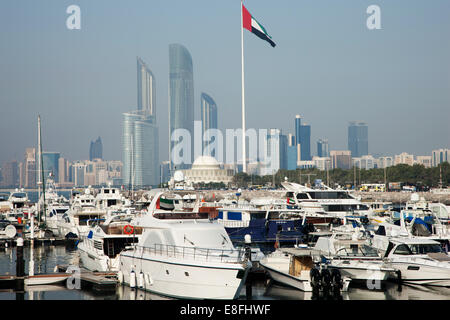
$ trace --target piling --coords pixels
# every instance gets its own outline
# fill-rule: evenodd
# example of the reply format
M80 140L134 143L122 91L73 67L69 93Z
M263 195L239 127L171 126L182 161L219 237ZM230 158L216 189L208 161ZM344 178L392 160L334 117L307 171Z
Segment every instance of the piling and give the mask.
M252 270L249 270L246 281L246 296L247 300L252 300L252 282L253 275ZM249 262L252 264L251 249L250 245L251 241L251 236L247 234L244 238L245 240L245 254Z
M16 241L16 283L15 290L19 292L23 292L24 288L25 264L23 254L23 238L19 237Z

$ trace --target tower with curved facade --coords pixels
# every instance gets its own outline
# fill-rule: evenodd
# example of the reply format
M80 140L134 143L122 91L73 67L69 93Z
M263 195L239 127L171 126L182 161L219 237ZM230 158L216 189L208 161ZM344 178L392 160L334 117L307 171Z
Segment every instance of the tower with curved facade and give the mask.
M172 170L175 165L177 169L184 169L189 167L192 162L192 155L189 163L173 164L172 151L174 144L171 140L172 134L176 129L185 129L189 131L191 136L191 148L190 153L193 154L194 120L194 97L193 68L192 59L190 53L183 45L177 44L170 44L169 47L169 157Z
M140 57L137 57L137 109L145 111L151 115L156 116L156 96L155 81L154 76L150 69Z
M201 93L201 110L202 132L202 136L203 138L208 129L218 129L217 118L217 106L214 100L206 93ZM206 148L209 142L203 142L203 151L204 153ZM215 154L211 154L207 153L214 158ZM207 139L209 140L209 136Z

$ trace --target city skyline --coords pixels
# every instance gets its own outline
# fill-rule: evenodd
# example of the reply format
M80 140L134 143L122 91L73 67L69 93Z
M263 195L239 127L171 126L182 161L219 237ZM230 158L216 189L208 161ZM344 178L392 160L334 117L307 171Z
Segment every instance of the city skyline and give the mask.
M14 136L14 141L2 139L0 162L23 159L23 149L37 145L37 114L42 114L43 150L57 150L71 159L87 159L87 144L93 136L102 136L104 159L121 159L121 114L135 108L136 92L133 58L139 56L151 63L160 84L157 88L158 124L168 124L168 67L167 46L171 43L180 43L187 47L195 63L193 68L195 119L199 119L199 92L209 92L225 111L218 120L219 129L240 127L240 17L239 4L200 2L197 9L181 1L165 1L139 2L132 8L116 1L79 2L84 20L80 31L69 31L64 26L66 4L51 5L44 3L25 2L25 6L7 0L0 5L2 12L10 13L1 22L1 34L8 44L3 49L5 62L1 78L0 104L4 115L0 121L0 134L5 137ZM367 0L357 4L337 4L329 1L324 4L300 4L294 1L284 1L279 7L268 1L249 1L245 5L255 15L263 18L277 44L276 48L268 48L260 40L245 33L247 128L280 128L284 134L293 133L291 118L300 113L312 127L311 142L321 138L329 140L330 150L346 150L347 122L353 119L363 119L370 127L370 149L372 154L389 155L404 152L420 155L430 155L432 150L448 147L450 108L448 56L450 52L449 45L441 40L448 36L450 4L441 0L430 4L418 1L379 2L383 20L383 29L370 31L365 27ZM168 131L161 127L160 142L160 161L168 159ZM218 23L214 34L194 19L206 16ZM126 6L133 20L121 13ZM53 37L39 37L43 32L50 33ZM25 63L14 67L16 58ZM111 7L107 14L102 10L106 6ZM160 35L151 30L164 30ZM414 12L416 20L407 13Z

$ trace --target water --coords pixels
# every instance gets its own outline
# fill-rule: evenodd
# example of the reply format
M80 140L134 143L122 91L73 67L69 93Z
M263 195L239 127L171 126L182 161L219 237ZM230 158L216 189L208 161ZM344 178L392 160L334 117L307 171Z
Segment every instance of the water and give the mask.
M24 297L25 300L166 300L167 298L141 290L132 290L126 286L118 286L115 292L103 294L87 290L70 289L63 283L58 285L36 286L27 287ZM400 286L394 283L386 283L380 290L370 290L363 287L350 287L349 291L344 293L337 297L320 297L321 299L340 300L450 300L450 288L404 285ZM62 246L39 245L34 248L34 273L53 273L55 265L79 265L78 251L74 248ZM304 292L277 284L267 285L266 279L260 278L253 283L253 300L316 300L312 293ZM15 274L16 248L7 248L0 251L0 275ZM16 293L12 291L0 290L0 300L16 300ZM30 248L24 247L25 271L28 274L30 257ZM240 299L245 300L245 287L241 293Z

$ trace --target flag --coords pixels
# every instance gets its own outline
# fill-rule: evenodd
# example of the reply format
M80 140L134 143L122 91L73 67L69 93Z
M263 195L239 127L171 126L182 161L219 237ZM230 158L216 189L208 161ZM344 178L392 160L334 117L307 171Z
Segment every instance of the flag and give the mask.
M248 30L260 38L267 41L271 44L272 47L275 47L276 45L271 39L271 38L266 31L265 28L254 19L244 5L242 5L242 9L243 27L244 28Z

